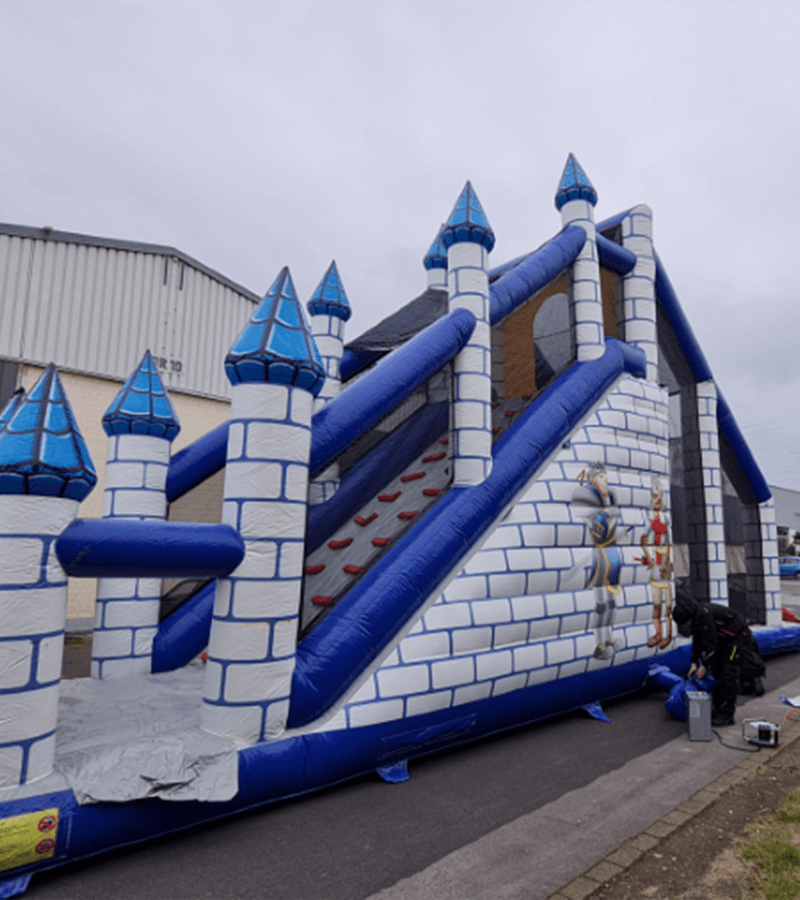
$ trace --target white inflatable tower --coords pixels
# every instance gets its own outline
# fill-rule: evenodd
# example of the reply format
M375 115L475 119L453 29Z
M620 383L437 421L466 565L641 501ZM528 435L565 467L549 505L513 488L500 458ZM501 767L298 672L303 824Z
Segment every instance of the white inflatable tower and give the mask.
M18 398L13 415L5 422L0 433L0 789L25 784L45 776L52 771L67 602L67 577L55 556L55 540L75 518L79 504L96 484L96 473L55 367L49 366L27 396Z
M475 316L477 323L468 343L455 358L453 425L455 444L453 462L453 485L466 486L482 483L491 472L492 456L491 383L491 336L489 302L488 255L494 246L495 238L476 194L468 180L440 234L440 238L447 251L449 310L467 309Z
M229 353L224 366L233 387L224 489L223 521L241 533L247 551L244 560L229 577L218 580L208 653L202 723L205 730L233 738L242 745L277 737L285 730L294 663L303 574L312 406L324 380L324 370L287 268L283 269Z
M102 424L109 438L104 493L104 517L152 521L165 519L167 508L165 489L170 456L170 445L181 429L178 419L151 355L148 350L104 415ZM99 578L92 649L92 677L103 678L151 671L152 643L158 629L162 578Z

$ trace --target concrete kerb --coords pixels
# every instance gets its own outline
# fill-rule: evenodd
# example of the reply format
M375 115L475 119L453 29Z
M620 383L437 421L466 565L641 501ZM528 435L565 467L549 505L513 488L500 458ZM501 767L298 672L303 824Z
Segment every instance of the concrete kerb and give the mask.
M660 841L702 813L723 794L737 784L751 776L775 756L783 752L800 739L800 720L786 720L781 728L780 745L776 748L761 748L760 752L753 753L732 769L679 805L672 811L659 819L647 828L638 836L628 839L585 873L571 881L549 896L546 900L584 900L637 862L644 854L658 845Z

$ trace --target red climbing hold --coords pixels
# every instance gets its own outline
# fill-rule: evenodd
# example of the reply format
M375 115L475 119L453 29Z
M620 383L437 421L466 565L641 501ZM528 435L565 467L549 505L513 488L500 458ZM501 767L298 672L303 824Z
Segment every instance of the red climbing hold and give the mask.
M419 511L405 511L398 514L398 519L405 520L412 519L418 515Z
M363 527L369 524L377 518L378 518L378 514L374 512L367 518L365 518L360 516L356 516L354 520L358 525Z
M316 595L311 598L311 603L321 606L325 606L329 605L333 602L334 598L332 596L328 596Z
M343 567L343 571L348 574L353 575L357 575L363 573L363 567L355 565L348 564Z
M393 494L382 494L378 495L378 500L381 502L394 502L401 494L400 490Z
M406 483L425 477L426 472L418 472L412 474L406 475L401 477L401 482Z
M353 541L353 538L347 538L342 540L333 540L328 543L328 547L333 550L343 549L351 545Z
M430 488L422 490L422 495L430 497L437 496L441 493L442 488L435 489Z
M313 575L321 573L326 567L325 564L318 564L314 565L305 565L305 573L308 575Z
M449 444L449 438L444 438L440 439L439 443L445 445Z
M373 546L380 547L384 547L391 543L391 538L374 538L371 542Z
M429 455L423 458L422 463L429 463L438 461L446 457L446 452L443 451L441 452Z

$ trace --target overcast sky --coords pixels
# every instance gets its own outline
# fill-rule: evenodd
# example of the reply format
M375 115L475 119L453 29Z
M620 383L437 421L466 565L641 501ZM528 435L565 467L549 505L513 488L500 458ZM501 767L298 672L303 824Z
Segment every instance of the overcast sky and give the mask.
M421 260L467 178L471 179L497 236L493 265L535 248L561 228L552 199L568 152L574 152L599 192L598 220L645 201L653 208L655 245L717 380L770 483L800 489L800 344L798 223L800 138L800 4L789 2L577 2L411 3L0 3L1 128L0 221L174 246L257 293L264 293L282 266L289 265L301 296L307 298L335 257L354 311L347 330L351 339L420 292L426 282Z

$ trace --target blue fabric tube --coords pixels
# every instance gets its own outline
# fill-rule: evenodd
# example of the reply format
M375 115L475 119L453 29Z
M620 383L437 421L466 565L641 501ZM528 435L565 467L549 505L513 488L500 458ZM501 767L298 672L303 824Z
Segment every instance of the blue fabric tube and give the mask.
M244 544L239 534L228 525L146 521L115 519L87 520L78 519L69 525L55 542L58 560L68 575L76 577L185 577L206 578L228 575L244 558Z
M213 581L198 592L161 623L152 644L152 673L171 671L185 665L208 646L217 581Z

